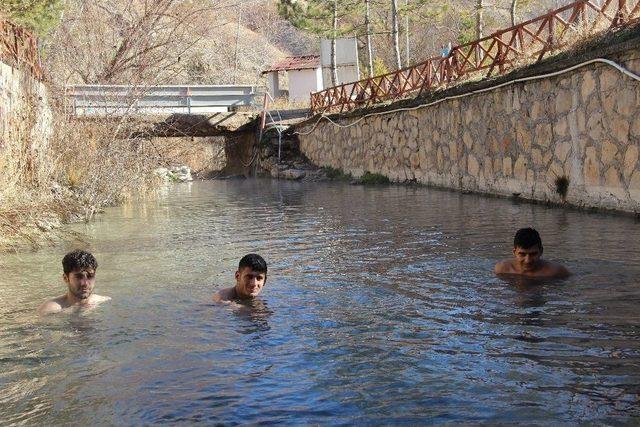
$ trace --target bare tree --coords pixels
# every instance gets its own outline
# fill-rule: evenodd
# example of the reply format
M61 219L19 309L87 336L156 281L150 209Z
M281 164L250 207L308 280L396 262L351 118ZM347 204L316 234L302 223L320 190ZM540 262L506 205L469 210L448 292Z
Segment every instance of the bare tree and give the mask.
M227 6L222 3L201 5L175 0L102 0L94 2L86 2L79 0L70 0L62 23L50 39L47 47L51 66L58 71L53 77L64 82L89 83L150 83L158 80L161 76L169 76L178 71L185 56L215 27L226 25L229 21L213 12Z
M481 39L483 36L483 0L476 0L476 7L475 5L476 13L476 30L475 28L476 35L476 39ZM476 62L479 63L482 57L482 53L479 44L476 50Z
M483 19L483 11L484 7L483 0L476 0L476 4L475 8L476 14L476 39L479 39L483 37L483 28L484 24Z
M405 65L409 66L410 60L410 44L409 23L409 19L408 0L405 0L405 40L406 44L405 61Z
M336 45L338 25L338 7L337 0L333 0L333 27L331 42L331 71L332 85L337 87L338 81L337 68Z
M373 77L374 74L373 69L373 54L371 33L370 12L370 0L365 0L365 17L366 39L367 53L368 63L369 77Z
M238 4L237 11L237 24L235 44L234 63L233 84L237 83L236 82L238 70L238 45L240 34L241 22L241 18L242 14L240 8L240 4Z
M396 65L397 69L401 69L402 67L399 45L399 41L398 32L399 34L398 25L398 21L397 0L391 0L392 25L392 34L394 53L395 51Z

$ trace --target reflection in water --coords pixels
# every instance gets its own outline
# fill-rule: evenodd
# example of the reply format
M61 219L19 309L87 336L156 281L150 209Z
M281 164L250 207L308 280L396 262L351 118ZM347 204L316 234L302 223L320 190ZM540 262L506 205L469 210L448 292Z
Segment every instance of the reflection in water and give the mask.
M523 309L520 316L522 322L527 325L544 326L544 311L536 308L542 308L546 303L545 291L547 286L562 286L562 281L527 277L516 275L500 275L500 279L505 281L509 285L516 290L515 301L516 306Z
M233 313L237 318L240 325L243 326L238 330L244 334L253 334L257 332L262 332L270 330L268 319L273 313L268 307L265 301L259 298L249 300L243 300L235 302L231 305Z
M236 424L456 424L559 423L636 424L640 418L640 320L636 314L640 296L640 241L629 231L638 226L629 218L592 214L421 188L379 187L245 180L196 183L171 187L163 196L112 209L93 223L77 225L99 262L97 291L114 299L96 309L38 319L33 312L44 299L61 293L60 259L74 244L35 253L4 256L0 292L0 424L144 424L165 423ZM514 229L530 225L541 230L546 256L566 264L575 274L564 282L538 281L514 277L495 278L492 271L495 261L509 255ZM209 304L213 292L232 278L240 256L257 251L269 261L269 280L258 300L225 306Z

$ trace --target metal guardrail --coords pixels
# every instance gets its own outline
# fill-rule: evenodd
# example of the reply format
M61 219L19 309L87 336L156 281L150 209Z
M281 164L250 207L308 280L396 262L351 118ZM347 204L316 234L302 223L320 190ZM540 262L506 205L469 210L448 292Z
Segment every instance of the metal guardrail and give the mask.
M66 88L67 97L72 101L72 114L79 116L138 114L206 114L220 112L225 112L238 107L257 105L256 99L265 92L260 86L240 85L235 86L225 85L210 86L206 85L140 86L112 85L73 85Z
M466 44L454 47L447 57L433 57L419 64L382 75L333 87L311 94L311 109L313 113L348 110L359 107L365 107L382 101L398 99L417 92L418 96L423 93L469 77L473 73L487 71L486 77L494 72L503 73L518 66L518 62L531 57L539 61L548 52L562 47L568 44L572 37L579 37L594 33L603 29L625 25L640 19L640 0L604 0L601 4L595 0L580 0L541 16Z
M25 68L30 72L32 76L39 80L44 80L44 75L37 46L37 39L31 32L8 21L0 19L0 61L4 62L13 67L20 68Z

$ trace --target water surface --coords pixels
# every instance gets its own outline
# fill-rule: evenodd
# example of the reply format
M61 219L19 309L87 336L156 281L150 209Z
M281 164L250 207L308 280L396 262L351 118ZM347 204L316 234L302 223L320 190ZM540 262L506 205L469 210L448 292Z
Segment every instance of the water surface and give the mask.
M365 424L484 423L569 424L584 423L637 424L640 420L640 353L638 305L640 301L640 224L628 217L580 212L424 188L398 187L361 187L338 184L249 180L200 182L173 186L157 199L110 209L93 223L74 226L86 240L34 253L3 255L0 265L0 424L91 424L122 425L160 423L287 424ZM80 244L94 252L100 264L96 292L114 298L97 309L38 318L33 312L45 298L63 293L60 261L65 252ZM533 282L497 279L492 273L494 261L509 256L514 230L529 225L541 230L546 257L565 263L575 274L566 281ZM239 257L249 252L259 252L269 261L269 277L263 294L250 305L216 306L209 301L216 288L231 285Z

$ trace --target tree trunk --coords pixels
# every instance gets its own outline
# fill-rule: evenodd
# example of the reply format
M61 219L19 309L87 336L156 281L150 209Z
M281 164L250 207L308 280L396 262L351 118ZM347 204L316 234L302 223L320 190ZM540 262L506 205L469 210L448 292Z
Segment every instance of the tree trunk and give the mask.
M483 36L483 0L476 0L476 39L481 39ZM482 57L482 52L479 45L476 51L476 64L480 64Z
M239 39L241 24L241 13L240 6L238 6L237 11L237 25L235 42L234 65L233 79L232 84L236 84L238 68L238 51Z
M373 51L371 39L370 20L370 0L365 0L366 9L365 16L366 38L367 49L368 57L368 61L369 77L374 77L373 62Z
M334 0L333 5L333 31L331 43L331 77L333 86L338 86L337 64L336 43L337 36L338 18L338 9L337 0Z
M406 38L405 66L408 66L410 62L410 46L409 25L408 0L405 0L405 7L406 11L405 22L405 40Z
M392 0L392 33L393 45L395 53L397 70L398 69L402 68L401 58L400 54L399 45L398 32L398 26L397 0Z
M511 17L511 25L514 26L516 25L516 14L517 4L518 0L512 0L511 3L510 13Z
M479 39L483 37L483 0L477 0L476 3L476 39Z

